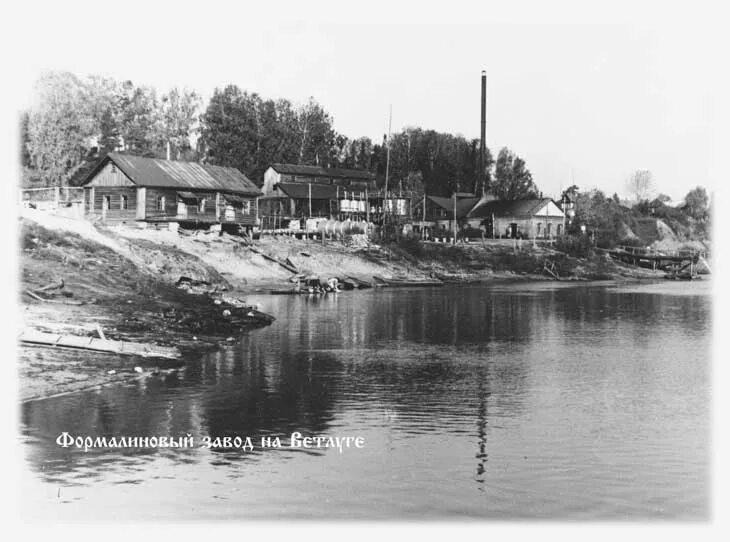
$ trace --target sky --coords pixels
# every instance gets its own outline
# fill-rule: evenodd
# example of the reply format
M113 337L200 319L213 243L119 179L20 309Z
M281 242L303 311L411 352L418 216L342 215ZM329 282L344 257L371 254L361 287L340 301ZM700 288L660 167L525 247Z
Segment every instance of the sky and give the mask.
M529 11L498 12L484 4L451 3L425 15L375 2L348 8L346 3L307 4L308 9L298 11L293 3L279 12L254 9L251 4L209 2L202 4L137 2L133 0L104 14L95 3L46 4L41 12L32 1L21 3L19 16L32 18L32 33L18 37L24 45L15 71L21 109L32 92L33 81L46 70L67 70L81 76L98 74L168 90L171 86L189 87L210 98L215 88L231 83L262 96L302 102L312 95L333 115L336 130L350 137L368 136L379 142L387 131L390 106L393 132L410 125L479 138L481 70L487 70L487 144L494 154L505 145L525 159L538 187L550 196L574 183L583 189L598 188L609 194L629 195L625 182L634 171L647 168L654 175L656 190L678 200L696 185L714 188L716 109L720 94L715 83L719 54L710 3L697 2L691 14L664 8L660 11L635 7L619 14L607 9L582 12L571 3L545 11L533 3Z

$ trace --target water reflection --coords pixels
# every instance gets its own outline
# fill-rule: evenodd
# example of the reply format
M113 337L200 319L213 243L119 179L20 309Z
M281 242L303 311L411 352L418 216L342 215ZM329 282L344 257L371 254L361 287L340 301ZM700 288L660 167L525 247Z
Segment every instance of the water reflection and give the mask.
M311 458L328 466L333 480L348 476L366 492L393 488L407 467L410 483L417 479L424 511L429 505L429 492L445 490L452 501L477 515L499 514L506 495L521 514L570 513L579 506L542 493L555 486L568 494L594 495L595 502L621 507L595 487L597 478L605 477L607 488L615 484L616 469L629 469L640 484L658 484L654 463L671 470L684 461L682 492L703 487L706 465L697 452L705 449L708 390L706 367L711 311L707 297L628 292L600 285L576 286L515 285L354 292L322 298L274 296L255 299L278 318L273 326L244 335L238 343L194 361L174 374L67 396L24 403L21 408L28 463L46 482L70 485L106 480L113 471L140 485L159 459L195 468L195 479L207 479L206 468L223 469L229 478L263 476L279 467L253 467L272 455L278 462L301 461L291 450L257 449L254 454L233 450L96 450L86 453L54 444L59 433L96 436L252 436L287 436L295 430L305 434L366 433L371 444L366 460L349 463L346 474L337 470L336 456L311 450ZM628 479L611 491L623 495L634 481ZM469 486L482 495L480 502L471 500ZM695 495L693 507L701 509L705 501ZM662 482L668 500L677 496ZM303 473L316 467L296 463ZM370 463L385 465L373 471Z

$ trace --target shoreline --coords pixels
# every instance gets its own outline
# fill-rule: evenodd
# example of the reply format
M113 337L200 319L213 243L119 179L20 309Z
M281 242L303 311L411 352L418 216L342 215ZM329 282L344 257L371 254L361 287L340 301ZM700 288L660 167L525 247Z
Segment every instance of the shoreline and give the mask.
M271 324L275 319L247 303L245 297L271 295L270 291L293 288L291 271L274 262L287 260L296 270L326 278L345 275L420 278L441 277L446 285L551 282L575 284L597 279L606 282L661 280L663 273L628 268L600 257L582 261L529 245L518 250L501 247L469 246L428 247L426 254L414 255L409 246L368 244L353 247L341 242L314 243L288 239L264 239L257 243L255 252L241 239L207 234L191 235L126 228L96 228L92 223L36 214L21 219L21 311L24 324L39 331L96 337L98 325L109 339L177 346L181 352L180 360L164 361L90 351L20 345L19 352L20 398L23 402L130 380L127 374L159 378L204 354L239 341L241 334ZM550 276L533 272L546 257L556 260L571 273L558 282ZM401 285L386 288L409 288Z

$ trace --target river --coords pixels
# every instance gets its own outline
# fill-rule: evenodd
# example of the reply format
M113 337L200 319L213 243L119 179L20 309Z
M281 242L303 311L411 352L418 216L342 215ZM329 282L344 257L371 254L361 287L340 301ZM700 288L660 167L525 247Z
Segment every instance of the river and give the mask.
M238 341L173 373L22 404L20 430L25 463L20 503L28 520L96 520L297 518L482 519L708 519L710 511L711 290L708 282L641 284L587 283L502 283L485 285L355 291L318 299L307 296L250 296L277 319L272 326L247 333ZM80 450L55 443L62 431L74 436L195 436L195 448ZM362 437L362 448L290 448L292 434ZM199 445L203 437L250 436L255 449L210 449ZM281 437L282 447L260 447L261 437Z

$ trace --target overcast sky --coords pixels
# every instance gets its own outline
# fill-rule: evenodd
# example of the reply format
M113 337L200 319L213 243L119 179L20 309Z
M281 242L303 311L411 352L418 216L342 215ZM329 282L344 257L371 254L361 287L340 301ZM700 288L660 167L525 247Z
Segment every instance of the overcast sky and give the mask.
M336 130L350 137L368 136L378 141L387 129L388 107L392 103L394 132L410 125L479 137L480 70L488 73L487 143L494 154L505 145L525 159L539 188L551 196L574 182L583 188L599 187L609 194L626 192L625 181L635 169L650 169L659 191L678 199L697 184L713 189L713 143L718 92L714 84L718 59L711 12L697 14L703 4L695 4L694 17L655 18L650 10L615 18L607 12L576 21L569 8L491 18L487 11L459 11L457 3L443 4L440 13L421 17L377 3L362 4L366 17L335 3L326 11L264 13L240 6L233 10L214 1L189 5L124 2L104 14L97 2L71 9L69 3L50 4L39 12L29 1L18 8L34 21L19 54L16 82L22 98L28 96L34 79L46 69L69 70L79 75L100 74L166 89L174 85L192 88L209 97L215 88L231 83L266 97L284 97L298 103L313 95L333 116ZM371 24L383 20L393 24Z

